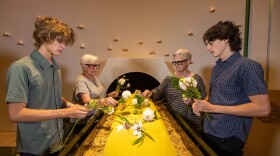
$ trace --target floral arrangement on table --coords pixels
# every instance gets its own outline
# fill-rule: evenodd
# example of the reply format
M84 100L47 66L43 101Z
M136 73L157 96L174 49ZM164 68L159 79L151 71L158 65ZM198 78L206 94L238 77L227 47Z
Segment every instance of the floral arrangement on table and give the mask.
M121 101L121 108L126 103L129 98L132 98L131 102L133 107L135 108L134 112L132 113L137 114L142 113L142 115L143 121L139 121L134 123L129 122L129 120L124 117L120 115L115 113L116 116L120 118L123 122L122 125L120 125L116 127L116 131L132 129L133 131L132 135L136 135L138 137L132 144L134 145L139 144L139 146L143 143L145 138L148 138L152 140L153 141L155 141L145 130L143 127L143 123L147 122L151 122L157 119L159 119L157 115L157 112L152 110L151 108L148 108L149 104L149 100L141 95L141 91L140 90L136 90L133 95L131 92L126 90L126 91L123 92L122 97L119 102ZM142 108L144 108L147 107L143 113L142 112ZM124 109L120 109L121 111Z
M101 110L104 114L114 115L121 119L124 122L120 122L123 124L116 127L117 131L123 130L126 129L132 129L133 131L132 135L137 136L137 139L131 144L134 145L139 144L139 146L143 143L145 138L148 138L155 142L155 140L147 133L143 127L143 123L147 122L151 122L155 120L159 119L157 115L157 111L154 111L150 108L148 108L149 104L149 100L145 98L141 95L141 91L137 90L136 90L134 94L127 90L122 93L122 98L118 101L120 105L119 104L119 108L122 106L126 106L126 102L127 102L129 98L132 98L132 95L134 96L132 102L134 108L141 109L145 107L147 107L143 113L142 115L143 119L143 121L139 121L134 123L132 123L127 119L120 113L115 111L114 107L110 106L105 106L101 105L101 101L99 101L104 99L92 99L89 103L85 104L85 107L89 109L97 109ZM74 125L72 129L68 135L64 143L65 144L70 135L74 129L79 119L78 119ZM124 109L120 109L121 111Z
M178 78L174 75L173 74L169 76L169 77L172 82L174 87L179 90L181 91L184 103L186 103L187 110L190 111L191 105L192 100L195 99L200 100L202 99L201 94L198 88L197 87L197 81L192 77L188 77ZM211 120L211 116L207 113L206 112L202 112L204 118Z
M114 91L119 92L122 90L120 89L124 89L130 87L130 83L126 83L128 84L125 86L123 85L128 81L130 80L128 79L126 79L125 76L124 74L119 80L118 78L116 90Z

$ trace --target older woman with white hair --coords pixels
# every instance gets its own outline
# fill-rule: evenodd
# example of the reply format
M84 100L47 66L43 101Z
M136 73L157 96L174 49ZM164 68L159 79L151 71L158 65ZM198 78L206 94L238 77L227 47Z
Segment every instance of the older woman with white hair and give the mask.
M150 91L151 90L146 90L143 92L143 96L147 97L151 97L153 100L157 100L163 97L165 97L167 104L168 105L177 113L181 115L182 117L195 131L199 133L201 130L201 117L196 116L193 112L192 110L188 110L184 101L182 95L181 91L175 88L169 76L167 76L161 83L159 86ZM188 69L189 65L194 63L191 61L192 57L192 56L191 52L186 49L178 49L173 55L173 60L172 64L175 68L175 72L174 75L179 78L188 77L193 77L197 82L197 87L201 93L202 98L204 99L207 95L205 87L203 80L201 76L193 72ZM193 109L190 106L189 109Z
M118 102L112 98L118 96L118 92L113 92L109 93L107 98L103 98L105 97L105 89L101 83L96 75L97 72L100 67L100 65L98 57L90 54L86 54L81 57L80 62L81 67L83 72L76 79L74 83L73 90L72 102L75 103L83 105L87 103L91 100L94 99L98 99L100 104L104 105L105 106L115 106ZM81 119L80 120L77 124L75 130L76 133L80 131L94 114L94 110L89 112L85 118ZM71 119L71 123L75 123L77 119Z

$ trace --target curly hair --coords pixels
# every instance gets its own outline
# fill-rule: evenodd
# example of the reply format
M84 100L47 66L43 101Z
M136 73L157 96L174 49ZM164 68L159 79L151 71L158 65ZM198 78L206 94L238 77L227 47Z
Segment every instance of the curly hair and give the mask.
M35 39L35 43L34 44L36 48L38 48L44 43L51 43L55 41L56 40L60 42L63 42L66 46L71 45L73 45L75 42L76 36L72 28L70 27L66 24L54 17L37 17L37 18L34 24L35 25L35 29L33 33L33 38Z
M214 25L205 32L203 36L203 41L204 43L213 41L217 39L222 40L229 40L229 44L232 51L240 51L242 48L242 40L240 36L239 28L236 24L235 26L231 21L227 21L223 22L221 21Z

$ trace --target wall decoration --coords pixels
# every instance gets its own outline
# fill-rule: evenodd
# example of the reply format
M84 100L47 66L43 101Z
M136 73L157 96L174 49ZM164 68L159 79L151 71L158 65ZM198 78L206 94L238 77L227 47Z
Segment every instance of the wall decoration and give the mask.
M81 24L76 28L81 29L85 29L85 27Z
M123 48L122 51L128 51L128 49L127 48Z
M7 32L5 32L5 34L4 32L2 36L9 37L10 37L10 34Z
M118 42L119 40L116 36L113 40L114 42Z
M189 31L188 34L188 36L193 36L194 35L193 32Z
M80 49L85 49L85 44L83 43L80 44Z
M164 43L159 39L158 38L157 43Z
M21 40L19 40L17 44L20 45L24 45L23 41Z
M238 27L242 27L242 25L236 22L236 26Z
M144 43L141 41L138 42L139 46L140 45Z
M211 7L209 10L210 13L214 13L216 11L214 7Z
M109 47L107 49L108 51L112 50L112 48L110 44Z
M164 56L169 56L169 52L167 50L165 53L164 51Z
M157 52L153 51L150 51L149 54L155 54Z

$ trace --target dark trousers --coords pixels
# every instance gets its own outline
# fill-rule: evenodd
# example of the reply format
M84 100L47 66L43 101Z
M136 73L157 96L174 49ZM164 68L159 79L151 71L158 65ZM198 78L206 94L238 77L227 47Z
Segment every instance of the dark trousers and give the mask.
M204 133L202 133L202 137L205 142L220 156L242 156L243 152L243 148L245 144L245 143L236 137L234 136L232 136L228 138L221 138L214 136L210 134Z

